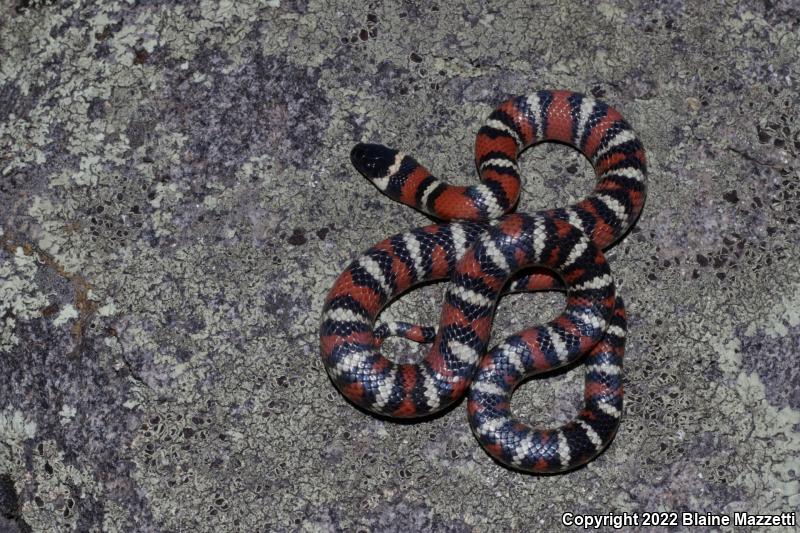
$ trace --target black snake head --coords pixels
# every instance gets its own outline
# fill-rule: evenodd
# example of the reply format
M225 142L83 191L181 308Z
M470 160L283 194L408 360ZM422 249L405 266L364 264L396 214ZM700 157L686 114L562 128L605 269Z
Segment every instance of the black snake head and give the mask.
M396 163L399 152L383 145L358 143L351 151L350 158L352 163L356 169L366 177L370 179L375 179L387 177L391 172L392 167L400 166Z

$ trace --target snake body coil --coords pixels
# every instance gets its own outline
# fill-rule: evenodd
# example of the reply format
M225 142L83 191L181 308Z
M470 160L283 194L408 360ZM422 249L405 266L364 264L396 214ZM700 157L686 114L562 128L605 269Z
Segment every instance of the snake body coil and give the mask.
M321 328L321 354L329 375L342 393L357 405L373 412L394 417L418 417L441 411L468 393L468 421L481 444L494 458L514 468L538 473L568 470L589 461L609 443L617 429L622 408L622 362L626 325L624 309L602 251L624 233L638 217L644 203L646 168L643 146L617 110L593 98L568 91L540 91L529 96L512 98L496 108L478 134L475 153L482 183L466 187L450 185L438 179L408 155L380 145L358 144L351 152L352 163L386 195L440 219L457 221L431 225L396 235L373 246L347 267L326 297ZM591 195L572 206L531 214L506 214L516 205L521 187L517 159L520 152L539 141L560 141L579 149L591 162L599 181ZM523 379L570 363L585 355L586 376L584 407L575 420L556 430L537 430L510 415L510 395ZM567 290L566 308L554 321L513 334L489 352L487 347L497 299L506 292L551 289ZM402 323L375 325L378 314L389 301L417 283L450 278L438 330ZM397 364L378 352L383 339L391 334L433 344L427 356L418 364ZM529 267L544 268L522 276L507 283L514 274Z

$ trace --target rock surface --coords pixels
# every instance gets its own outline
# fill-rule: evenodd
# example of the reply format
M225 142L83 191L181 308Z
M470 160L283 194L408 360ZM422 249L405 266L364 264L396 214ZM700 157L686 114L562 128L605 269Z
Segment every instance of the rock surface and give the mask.
M727 1L712 18L705 2L372 2L304 0L181 3L144 1L76 2L1 0L0 13L0 528L19 531L494 530L554 530L565 513L795 511L800 507L800 260L800 91L800 11L794 1ZM385 198L349 166L348 149L358 141L384 142L413 154L435 172L464 184L476 180L470 151L481 120L504 98L541 88L565 88L595 94L617 107L641 134L651 168L648 202L636 229L607 253L631 318L626 364L626 412L617 438L603 455L583 469L561 476L537 477L512 472L489 460L469 431L463 403L441 417L413 424L394 424L358 412L333 388L318 357L317 329L323 297L337 275L358 252L391 234L429 222L424 216ZM565 204L588 193L593 180L589 164L566 146L541 145L524 154L522 212ZM514 399L515 410L538 424L563 423L579 408L582 376L579 369L524 384ZM492 339L550 318L564 301L560 295L517 295L502 300ZM390 307L387 315L435 324L443 285L417 290Z

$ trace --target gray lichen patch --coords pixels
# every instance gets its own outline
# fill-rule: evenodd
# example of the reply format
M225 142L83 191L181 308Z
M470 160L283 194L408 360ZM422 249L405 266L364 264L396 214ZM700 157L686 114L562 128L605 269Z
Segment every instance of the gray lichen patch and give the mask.
M14 250L13 256L4 251L0 251L2 259L0 263L0 314L3 318L2 329L0 333L0 350L9 357L11 348L19 345L20 339L15 332L17 322L30 320L41 316L41 310L47 307L48 300L46 295L38 290L33 283L37 270L34 257L25 255L21 247Z

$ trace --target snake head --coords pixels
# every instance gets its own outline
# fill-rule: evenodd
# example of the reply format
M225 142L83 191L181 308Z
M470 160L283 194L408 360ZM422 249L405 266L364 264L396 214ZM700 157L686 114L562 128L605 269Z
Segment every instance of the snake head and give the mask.
M402 158L397 150L392 149L382 145L359 143L351 149L350 158L352 163L356 169L366 177L370 179L374 179L385 178L397 171L399 167L398 160Z

